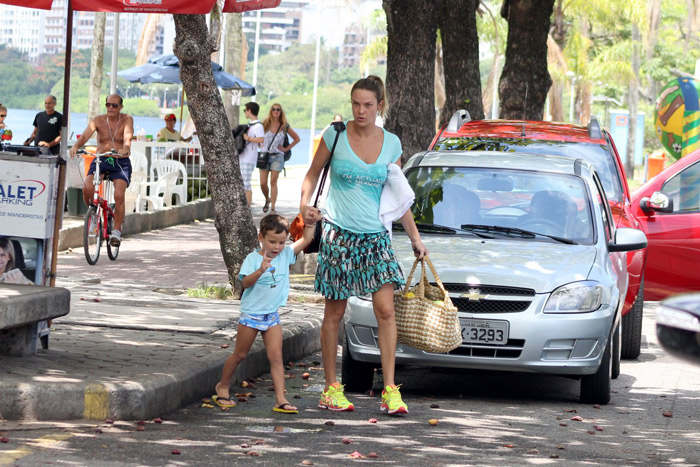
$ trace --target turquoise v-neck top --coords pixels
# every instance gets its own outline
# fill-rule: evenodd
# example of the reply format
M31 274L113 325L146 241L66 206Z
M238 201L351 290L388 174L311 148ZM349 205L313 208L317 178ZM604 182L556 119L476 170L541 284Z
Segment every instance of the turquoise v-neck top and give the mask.
M401 142L396 135L382 129L384 133L383 145L378 158L373 164L367 164L354 153L348 141L347 130L340 133L337 145L331 161L330 182L325 207L324 217L342 228L358 233L373 233L387 231L379 219L379 207L382 188L387 177L388 165L398 160L402 152ZM336 133L332 124L324 133L323 137L327 148L331 150Z

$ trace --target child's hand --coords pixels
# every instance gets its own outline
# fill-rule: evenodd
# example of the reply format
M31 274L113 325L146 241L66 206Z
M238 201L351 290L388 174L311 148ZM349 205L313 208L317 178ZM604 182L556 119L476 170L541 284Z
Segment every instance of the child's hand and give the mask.
M266 253L264 253L262 263L260 269L263 273L268 269L271 265L272 258L268 257Z

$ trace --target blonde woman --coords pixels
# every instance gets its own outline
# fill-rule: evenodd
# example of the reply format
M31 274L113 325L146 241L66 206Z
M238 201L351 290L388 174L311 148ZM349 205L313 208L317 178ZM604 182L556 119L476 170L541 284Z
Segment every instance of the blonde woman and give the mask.
M278 186L277 184L280 172L284 169L284 153L290 150L301 140L298 135L289 125L283 110L279 103L274 103L271 107L267 118L263 121L264 135L264 140L262 145L260 151L269 153L267 164L264 168L260 168L260 178L261 190L265 198L265 203L262 211L267 213L269 209L274 214L278 192ZM285 135L287 133L292 140L288 146L284 146Z

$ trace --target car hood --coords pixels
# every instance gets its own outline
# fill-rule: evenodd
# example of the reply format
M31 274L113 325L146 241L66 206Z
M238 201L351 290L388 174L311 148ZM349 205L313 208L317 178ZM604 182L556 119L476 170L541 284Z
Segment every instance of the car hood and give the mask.
M483 239L466 236L423 234L421 238L428 249L430 258L442 281L446 283L461 283L504 286L534 289L536 293L547 293L564 284L587 279L595 259L596 251L595 246L561 244L547 241L536 241L516 239ZM392 244L407 277L415 260L409 240L405 234L399 232L394 236ZM413 279L413 283L419 278L417 271Z

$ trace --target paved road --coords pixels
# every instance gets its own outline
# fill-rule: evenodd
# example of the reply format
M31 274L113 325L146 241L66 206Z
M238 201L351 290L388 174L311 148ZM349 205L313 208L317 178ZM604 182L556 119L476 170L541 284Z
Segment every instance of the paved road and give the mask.
M378 413L379 396L350 395L357 406L355 413L330 413L314 408L322 379L318 353L303 360L304 367L291 367L288 388L291 400L302 408L301 415L291 416L271 413L273 401L268 374L262 377L254 389L245 389L255 395L228 412L202 407L200 402L163 416L163 424L147 420L143 432L132 422L100 423L96 424L9 422L2 425L0 436L8 437L9 443L0 445L0 464L33 465L44 462L118 466L135 465L230 465L249 463L268 465L298 465L305 459L317 465L339 465L353 461L349 454L356 451L364 455L375 452L378 459L364 459L397 465L510 465L555 463L561 465L700 465L700 397L700 369L666 356L656 343L651 315L655 304L646 304L643 353L638 361L623 362L621 377L614 382L611 404L599 407L578 403L579 382L562 378L511 374L445 373L406 367L397 374L412 413L399 419ZM431 417L440 420L437 427L427 425ZM304 372L312 374L310 380L301 379ZM379 377L375 378L375 392L380 388Z

